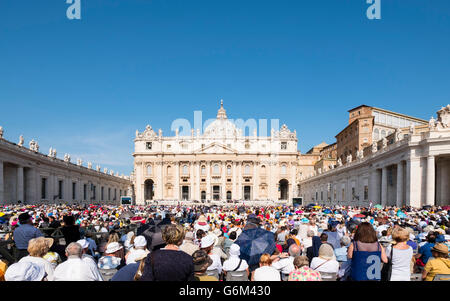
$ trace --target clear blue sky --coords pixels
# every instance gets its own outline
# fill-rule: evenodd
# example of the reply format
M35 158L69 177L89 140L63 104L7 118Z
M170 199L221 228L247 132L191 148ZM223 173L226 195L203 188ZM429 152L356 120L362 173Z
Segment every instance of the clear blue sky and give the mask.
M324 141L333 144L335 135L347 125L347 110L361 104L375 106L429 120L441 106L450 103L450 0L382 0L381 20L367 20L365 0L121 0L81 0L81 20L67 20L65 0L0 0L0 125L4 126L6 139L17 142L20 134L24 134L26 145L33 138L37 139L44 154L52 146L58 150L58 157L62 158L66 152L71 154L74 162L77 156L128 175L132 168L133 139L136 129L143 130L147 124L169 135L172 120L179 118L193 119L194 110L202 110L204 118L215 117L219 100L223 97L229 118L276 118L298 132L300 151L304 153L314 145Z

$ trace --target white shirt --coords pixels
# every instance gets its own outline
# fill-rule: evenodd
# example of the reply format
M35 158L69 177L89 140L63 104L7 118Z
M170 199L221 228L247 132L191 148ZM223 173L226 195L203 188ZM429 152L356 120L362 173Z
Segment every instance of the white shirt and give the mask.
M228 271L226 272L233 271L238 267L240 260L241 259L237 256L231 255L228 260L226 260L223 264L223 270ZM245 271L248 267L248 265L246 261L244 260L243 259L239 267L236 271Z
M339 263L335 260L333 259L328 261L322 258L318 257L314 257L311 262L310 267L315 270L319 272L332 273L336 273L336 275L339 271Z
M54 270L53 266L50 262L45 259L40 257L26 256L19 260L19 262L29 262L43 266L44 269L47 274L47 280L49 281L53 281L54 279Z
M97 277L93 272L89 264L84 261L80 258L76 257L69 257L66 261L62 263L55 269L54 274L54 281L95 281Z
M280 259L280 260L273 263L272 262L272 267L276 269L282 273L287 275L295 269L293 262L294 261L294 257L290 256L289 257Z
M271 266L262 266L264 267L257 268L254 272L254 273L253 277L254 281L281 281L281 278L280 273L278 270Z
M148 250L140 249L136 249L132 248L127 256L126 263L127 265L133 263L135 263L137 258L143 258L141 257L146 256L150 253Z
M393 249L392 268L391 278L390 281L410 281L411 275L411 266L410 266L413 254L413 250L409 245L409 249ZM386 248L386 254L388 258L390 258L391 252L391 246Z
M90 266L92 272L95 277L95 281L104 281L104 280L101 274L98 269L97 265L93 257L89 255L85 254L82 255L82 260Z
M213 263L209 266L207 270L209 271L214 270L218 270L219 275L222 271L222 266L220 256L219 256L215 254L211 254L208 256L212 259Z

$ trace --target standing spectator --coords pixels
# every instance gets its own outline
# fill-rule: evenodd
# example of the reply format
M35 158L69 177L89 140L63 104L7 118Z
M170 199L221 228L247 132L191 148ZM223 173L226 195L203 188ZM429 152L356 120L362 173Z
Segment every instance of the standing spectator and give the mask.
M149 254L145 260L145 264L140 281L189 281L194 280L194 268L193 257L180 250L179 247L182 244L184 236L184 228L179 225L175 225L171 224L166 226L162 230L162 237L166 245L164 248L153 251Z
M288 281L321 281L321 276L320 272L318 272L310 268L308 258L305 256L297 256L294 260L294 262L295 270L290 273L289 276Z
M17 261L24 257L28 255L28 251L27 250L29 241L34 238L42 237L43 236L42 232L33 226L32 217L27 213L23 213L19 215L19 220L20 226L14 230L13 235L14 240L16 249L16 257L15 255Z
M64 226L61 229L62 233L63 233L66 244L67 245L68 245L73 242L79 241L81 237L80 235L79 226L75 224L75 220L74 216L70 215L67 215L63 217Z
M270 254L264 253L266 254L261 255L259 264L259 268L255 269L252 274L251 281L281 281L281 279L280 272L275 268L271 266L272 262Z
M317 236L313 236L312 239L312 245L306 249L306 256L308 257L308 261L311 262L314 257L318 257L319 255L319 249L322 243L321 239Z
M438 243L431 250L433 259L430 259L425 266L422 276L423 280L428 281L432 281L437 274L443 274L450 275L450 260L448 255L449 251L448 247L444 244Z
M54 272L54 281L95 281L97 278L93 272L88 264L82 260L82 248L80 244L74 242L67 245L66 252L67 260L59 265L57 267Z
M53 276L54 270L53 266L50 262L43 258L47 253L53 243L53 239L51 238L38 237L30 240L28 246L28 251L29 255L22 258L19 262L31 262L35 264L43 266L45 271L47 274L47 278L49 281L53 281Z
M392 263L392 269L390 281L410 281L411 275L411 261L413 257L413 250L407 243L409 239L409 232L405 229L400 227L396 227L392 232L392 239L394 240L395 244L387 247L386 252L387 257L392 259ZM391 257L391 251L392 253L392 258Z
M352 260L351 263L351 277L353 281L372 280L381 280L381 263L387 263L388 259L384 249L378 241L376 232L371 224L366 222L360 224L356 230L353 243L349 245L347 257Z

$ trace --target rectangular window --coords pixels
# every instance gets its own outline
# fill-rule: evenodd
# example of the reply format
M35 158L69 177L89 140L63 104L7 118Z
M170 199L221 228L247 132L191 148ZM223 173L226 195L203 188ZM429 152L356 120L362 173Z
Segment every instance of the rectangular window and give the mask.
M46 178L42 178L41 181L41 199L46 199L47 197L47 180Z
M87 186L85 183L83 186L83 199L86 200L87 200Z
M74 181L72 184L72 200L75 200L76 198L76 184Z
M101 199L103 202L104 198L104 187L101 187Z
M63 198L63 182L64 181L60 180L58 182L58 197L61 201Z
M146 148L147 150L151 150L152 148L152 142L146 142Z
M108 200L111 200L111 188L108 188Z
M281 142L281 150L286 150L287 148L287 142Z
M116 200L117 196L117 189L114 189L114 199L112 200Z
M364 200L368 200L368 186L366 186L368 185L364 186Z

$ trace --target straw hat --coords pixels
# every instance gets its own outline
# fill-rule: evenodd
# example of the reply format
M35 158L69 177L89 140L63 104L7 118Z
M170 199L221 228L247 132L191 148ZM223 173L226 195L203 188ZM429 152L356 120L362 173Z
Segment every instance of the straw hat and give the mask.
M438 244L435 244L433 248L430 250L432 251L445 254L448 254L449 251L447 246L446 245L441 243L436 243Z

